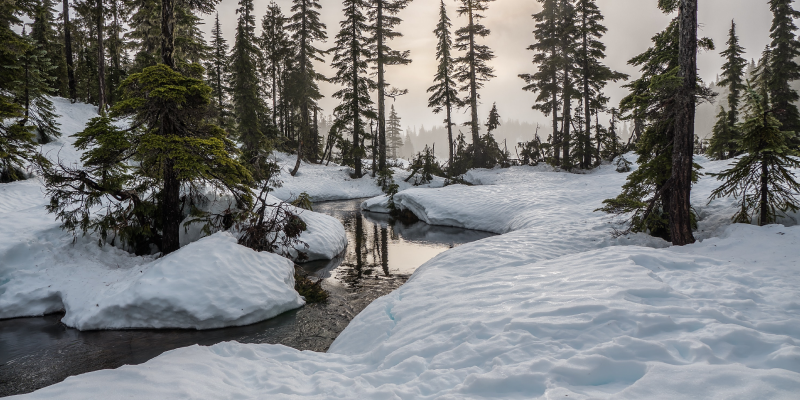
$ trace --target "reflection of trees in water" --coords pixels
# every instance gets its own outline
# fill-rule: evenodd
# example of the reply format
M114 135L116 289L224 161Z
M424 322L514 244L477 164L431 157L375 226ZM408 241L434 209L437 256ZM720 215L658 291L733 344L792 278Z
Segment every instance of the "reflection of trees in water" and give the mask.
M347 285L358 286L365 277L379 277L375 271L381 271L383 276L391 277L388 265L388 246L390 228L381 224L372 223L364 218L357 211L347 215L345 222L349 234L353 246L349 246L345 257L341 264L342 278ZM393 239L397 235L392 232Z

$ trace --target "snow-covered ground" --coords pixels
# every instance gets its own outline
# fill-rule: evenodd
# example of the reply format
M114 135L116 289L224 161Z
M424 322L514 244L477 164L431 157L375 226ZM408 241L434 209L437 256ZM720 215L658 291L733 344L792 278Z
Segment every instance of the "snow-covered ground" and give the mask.
M281 174L279 178L284 184L271 193L283 201L292 201L303 192L307 193L314 202L366 198L382 195L381 188L376 185L376 180L368 174L358 179L351 177L352 169L348 167L333 164L327 165L311 164L303 162L296 176L292 177L290 172L294 167L297 157L281 153L275 153L276 160L281 167ZM413 187L414 177L408 182L403 181L409 176L410 172L397 168L393 168L395 183L399 184L399 190L403 190ZM418 187L441 187L445 184L443 178L435 177L431 183Z
M397 194L396 201L430 223L472 228L504 234L456 247L427 262L400 289L373 302L349 324L327 353L300 352L283 346L224 343L208 347L194 346L170 351L144 364L80 375L26 396L35 399L131 398L410 399L562 399L796 399L800 388L800 227L790 219L773 226L730 225L733 204L728 198L706 205L706 198L717 182L705 176L694 189L694 204L701 218L699 243L679 248L641 234L612 240L610 229L615 226L607 217L594 211L604 199L617 194L626 176L606 167L585 175L549 172L544 168L517 167L512 169L471 171L468 179L482 186L454 186L438 189L413 189ZM726 164L698 158L707 173L721 170Z
M150 256L138 257L111 246L98 247L98 238L92 235L75 239L59 227L60 223L43 208L48 202L40 179L32 179L0 185L0 318L41 315L62 310L67 311L63 320L67 325L82 329L172 327L204 329L253 323L302 305L303 301L294 290L293 265L290 261L273 255L259 255L237 244L231 235L219 234L202 240L197 227L181 230L181 250L157 260ZM73 147L74 139L71 135L82 130L89 119L97 115L96 107L54 97L63 136L41 148L50 159L70 164L79 162L81 153ZM309 211L294 209L309 227L299 238L310 246L304 250L311 259L332 259L348 245L344 228L336 218ZM226 203L223 195L216 206Z

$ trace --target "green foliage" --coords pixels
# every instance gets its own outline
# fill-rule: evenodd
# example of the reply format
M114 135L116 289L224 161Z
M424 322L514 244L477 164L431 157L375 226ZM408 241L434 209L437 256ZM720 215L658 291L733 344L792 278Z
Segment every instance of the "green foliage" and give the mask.
M444 174L442 169L436 160L434 150L426 145L423 151L419 152L412 161L410 166L411 174L404 180L407 182L414 178L414 186L430 183L433 179L434 176L443 176Z
M204 187L233 194L238 210L249 210L253 199L248 185L252 179L247 169L237 161L238 150L222 129L209 122L210 89L200 78L203 69L197 65L188 66L189 77L160 64L131 75L121 85L121 100L110 109L109 115L92 119L84 131L77 133L76 148L84 151L79 168L58 163L56 167L40 166L51 201L47 208L61 220L63 228L75 234L97 232L101 241L114 243L119 240L138 254L150 253L152 248L160 246L164 228L162 203L165 169L170 164L183 191L184 212L188 212L187 205L198 199ZM117 126L119 118L130 122L130 128L122 129ZM223 222L220 217L217 221L220 227ZM225 210L231 214L237 210Z
M291 202L292 205L299 208L311 211L313 211L313 207L311 197L306 192L302 192L296 199Z
M714 126L712 132L712 137L706 150L706 154L713 159L720 160L724 160L735 156L738 146L734 132L735 126L731 126L729 118L731 114L721 107L717 117L717 121Z
M796 60L800 55L800 42L797 38L796 33L797 27L794 22L796 18L800 18L800 13L793 8L791 0L769 0L770 9L773 14L773 19L770 34L771 42L769 48L769 67L770 73L765 77L770 100L776 109L780 109L781 113L775 115L784 130L800 131L800 113L795 103L800 99L800 95L791 86L791 82L800 79L800 65Z
M747 153L737 160L733 167L714 175L724 183L712 192L710 200L731 196L739 200L740 209L732 218L734 222L749 223L755 218L761 226L776 222L778 216L800 210L800 203L796 197L800 192L800 186L790 168L800 168L800 153L789 147L790 140L795 136L793 132L781 131L780 121L762 105L767 101L749 87L747 93L748 110L745 122L741 126L742 137L739 142L741 151Z

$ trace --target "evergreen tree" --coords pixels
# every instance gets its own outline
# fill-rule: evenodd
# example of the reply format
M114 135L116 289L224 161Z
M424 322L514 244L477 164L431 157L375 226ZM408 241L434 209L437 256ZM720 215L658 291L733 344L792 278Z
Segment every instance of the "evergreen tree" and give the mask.
M641 131L636 150L639 168L629 175L621 194L615 198L604 201L605 206L600 210L619 215L630 215L628 232L648 232L652 235L672 241L668 213L673 196L667 181L671 178L673 150L671 146L675 129L676 108L675 99L675 88L684 81L677 75L679 68L679 29L677 17L670 22L665 30L652 37L652 47L630 60L629 64L640 68L641 77L624 86L631 92L621 101L620 108L626 119L635 121L634 136ZM713 97L713 93L698 80L694 101L708 100ZM713 43L705 38L698 41L700 48L713 49ZM668 8L665 12L673 12L675 8ZM698 178L696 172L692 179Z
M717 120L712 130L712 137L706 150L706 154L713 159L722 160L730 158L733 152L738 151L738 146L737 139L739 138L734 137L733 130L735 128L730 125L730 117L731 113L726 111L723 107L720 107L720 111L717 116Z
M740 209L733 217L734 222L749 223L755 218L761 226L776 222L778 215L800 211L800 204L796 197L800 190L800 185L791 169L800 168L799 153L789 148L790 140L794 137L794 132L781 131L781 124L771 111L764 108L764 104L768 102L750 88L747 92L748 112L742 127L741 150L746 153L732 167L716 175L718 180L722 180L723 184L712 192L710 199L732 196L739 199Z
M281 11L280 6L273 1L268 6L267 11L262 20L262 33L259 44L265 56L265 69L266 75L262 78L267 82L271 92L272 105L273 111L273 125L279 126L278 121L279 110L283 108L278 105L278 99L282 92L281 83L281 72L284 59L292 54L291 44L285 27L287 20Z
M438 61L437 71L434 77L434 85L426 90L431 94L427 105L433 109L434 113L446 112L444 122L447 128L449 154L448 171L451 172L454 160L454 141L452 128L454 124L452 118L453 109L460 108L462 105L454 75L455 65L451 52L453 45L450 31L452 24L447 14L445 5L443 0L441 0L439 21L434 32L437 38L436 57Z
M745 87L745 69L747 62L742 56L744 53L744 49L739 43L739 39L736 33L736 24L732 20L727 43L728 47L720 54L727 60L723 65L722 78L719 82L719 86L727 86L729 92L728 99L728 124L731 129L738 124L740 97ZM734 156L729 152L728 157Z
M576 24L576 10L571 0L559 0L559 12L561 20L559 38L560 64L560 71L562 78L561 90L562 108L562 124L560 145L562 162L561 167L568 170L574 166L571 156L571 144L573 140L571 135L572 121L572 99L580 98L580 94L576 87L575 73L578 68L577 61L579 30Z
M535 52L532 63L537 66L537 72L533 74L520 74L519 77L523 79L527 85L522 89L537 93L536 102L532 108L541 112L547 116L552 116L552 141L554 145L554 164L560 164L560 133L558 128L560 101L559 96L562 90L559 74L562 62L560 49L562 32L561 27L559 0L538 0L542 5L542 10L533 16L535 23L534 37L537 43L530 45L527 49Z
M584 128L580 138L583 156L580 162L581 168L587 169L592 166L591 133L592 129L591 120L591 111L603 108L607 99L601 92L609 81L616 82L623 79L627 79L627 75L612 70L601 62L605 57L606 46L600 41L608 29L601 24L604 18L596 4L596 0L578 0L575 9L580 43L577 56L579 62L582 85L581 95L583 100L584 122ZM600 138L596 137L599 147ZM599 162L599 151L596 157Z
M327 39L326 26L319 20L321 6L318 0L293 0L292 15L286 28L290 33L296 49L297 67L292 73L293 89L299 109L300 115L299 122L297 160L294 168L291 172L292 177L297 173L303 156L313 161L318 160L320 139L314 134L310 120L310 114L317 106L317 101L323 97L319 90L318 81L325 78L314 69L314 61L323 62L322 56L323 51L315 46L315 42L323 42ZM302 146L305 141L307 146Z
M69 99L74 102L77 97L77 93L75 77L75 70L73 57L72 38L71 34L72 28L69 17L70 13L69 0L63 0L62 18L63 18L64 47L65 51L65 61L67 68L68 92Z
M33 4L31 30L30 36L35 41L38 48L43 52L43 56L47 58L52 66L51 70L47 72L50 78L48 80L54 95L65 96L68 94L66 62L62 56L63 52L62 45L56 30L56 18L53 11L56 3L52 0L36 0Z
M794 32L798 29L793 20L800 17L800 13L792 8L792 0L769 0L770 8L773 14L773 19L770 34L771 41L770 48L770 67L771 73L768 77L769 98L773 106L782 111L775 116L781 124L782 128L791 131L800 131L800 112L795 104L800 99L800 95L791 87L791 82L800 79L800 65L796 60L800 53L800 44Z
M128 64L126 46L124 39L124 22L123 11L124 5L121 0L107 0L110 2L108 9L111 19L108 28L108 52L110 57L109 74L108 78L109 104L113 104L118 100L117 89L126 75L126 65Z
M26 163L40 159L40 162L46 162L36 151L36 139L31 126L26 124L25 109L19 104L17 96L21 81L20 76L24 74L21 60L25 58L25 53L30 51L30 41L25 39L14 30L23 23L17 16L19 9L17 3L5 1L0 3L0 182L7 182L25 178L24 169Z
M249 210L253 202L249 188L250 176L246 168L235 160L236 147L220 128L208 122L211 89L201 80L202 68L196 65L186 67L188 77L163 64L145 69L128 77L121 85L121 100L105 115L91 120L84 131L76 134L75 147L83 151L81 167L62 165L41 168L51 201L47 207L62 223L63 228L74 233L98 232L102 242L120 241L138 254L149 254L153 245L165 254L178 249L179 224L172 224L173 218L180 222L185 216L180 209L190 209L192 201L199 195L192 190L200 183L234 194L240 209ZM171 184L175 184L179 194L182 187L188 195L177 199L177 209L170 209L169 192ZM133 129L120 129L112 122L121 118L131 119ZM164 179L165 175L175 179L174 183Z
M386 89L389 85L385 77L385 65L405 65L410 63L409 52L393 50L388 44L389 41L403 35L394 29L402 20L396 15L407 6L411 0L370 0L371 6L369 16L371 24L372 40L374 47L374 61L377 72L377 115L378 169L386 173L387 169L386 162L387 141L386 130L386 112L385 107ZM390 93L393 97L399 93Z
M387 129L386 133L387 137L387 148L392 159L398 159L398 151L403 145L401 121L395 110L394 105L392 105L387 123Z
M231 68L230 73L232 100L236 122L236 131L239 139L242 144L242 151L247 164L255 171L258 167L263 155L261 151L265 145L265 137L260 119L265 113L265 106L259 94L259 80L256 73L258 64L259 50L256 46L255 29L255 18L253 14L253 0L240 0L237 12L239 16L237 25L235 41L230 57Z
M456 79L463 84L461 90L470 92L465 101L471 111L471 119L470 123L473 145L473 155L474 167L484 167L479 128L478 112L477 108L480 97L478 91L483 86L485 82L494 77L493 68L488 65L489 61L495 57L489 47L478 43L479 39L486 38L491 31L479 22L484 18L482 13L488 9L488 5L492 0L460 0L460 5L457 11L459 16L467 16L468 24L456 31L456 48L465 53L455 60L457 66Z
M501 125L501 118L498 112L497 108L496 103L493 103L492 109L491 109L489 114L488 121L486 124L488 134L490 134L495 130Z
M19 75L15 80L17 85L13 90L17 100L23 108L24 119L20 124L29 124L33 126L40 143L46 143L60 136L54 106L49 97L53 94L52 83L54 79L51 72L56 68L52 64L41 44L27 34L23 27L23 39L27 45L19 60L20 64Z
M345 19L340 23L341 31L337 34L332 66L337 71L331 81L345 87L332 95L343 102L334 109L336 120L335 126L340 130L349 129L352 133L352 141L349 149L342 148L343 155L349 164L353 166L357 177L362 177L362 159L366 154L364 143L367 135L365 119L375 119L376 115L372 107L373 103L370 97L370 90L376 87L376 83L368 76L368 62L373 55L369 45L369 39L365 34L369 29L364 11L369 5L366 0L343 0L344 12ZM345 154L346 149L350 153Z
M214 26L211 32L210 56L206 65L207 77L207 82L211 89L211 103L216 112L217 118L217 125L225 129L228 125L227 121L232 115L231 108L229 102L229 94L230 90L229 86L228 49L227 41L222 35L221 26L218 13L216 14Z

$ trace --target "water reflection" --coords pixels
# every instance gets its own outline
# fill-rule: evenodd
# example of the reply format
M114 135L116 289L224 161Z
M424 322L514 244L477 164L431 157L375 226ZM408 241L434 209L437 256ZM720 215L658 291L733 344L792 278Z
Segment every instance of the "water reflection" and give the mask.
M335 260L309 263L303 267L322 279L334 277L352 287L358 287L365 278L379 279L396 275L410 275L420 266L438 254L456 246L493 236L491 233L449 227L433 226L421 222L406 224L395 220L386 214L363 212L360 208L361 201L356 201L319 203L315 204L315 211L335 216L344 224L348 237L348 249Z

